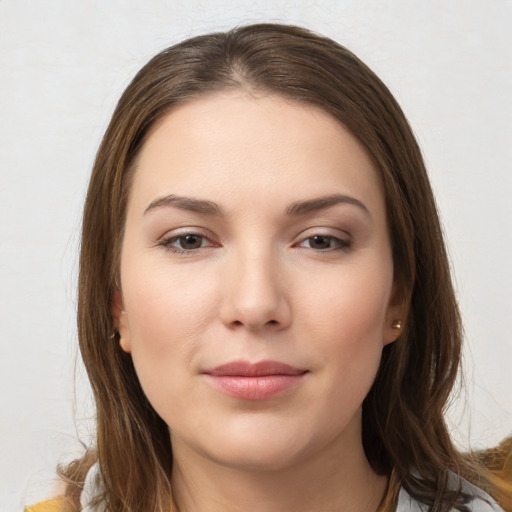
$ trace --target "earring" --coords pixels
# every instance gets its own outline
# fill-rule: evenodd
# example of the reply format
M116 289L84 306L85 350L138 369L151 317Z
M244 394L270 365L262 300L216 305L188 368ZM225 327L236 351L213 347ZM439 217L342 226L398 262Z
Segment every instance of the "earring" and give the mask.
M110 336L109 335L109 339L113 340L117 338L119 335L119 334L117 330L114 330Z
M392 328L397 329L401 329L402 327L402 321L400 320L394 320L392 324Z

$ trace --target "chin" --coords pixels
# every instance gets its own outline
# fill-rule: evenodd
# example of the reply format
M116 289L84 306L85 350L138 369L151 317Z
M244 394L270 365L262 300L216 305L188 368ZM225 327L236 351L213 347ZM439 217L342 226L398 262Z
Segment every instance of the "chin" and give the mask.
M189 445L196 453L216 464L226 467L251 472L276 472L299 466L301 462L315 457L322 449L332 441L329 436L308 435L306 428L302 428L298 431L285 428L278 429L276 425L268 425L264 426L260 424L258 428L247 425L242 429L218 431L207 439L202 438L203 442Z

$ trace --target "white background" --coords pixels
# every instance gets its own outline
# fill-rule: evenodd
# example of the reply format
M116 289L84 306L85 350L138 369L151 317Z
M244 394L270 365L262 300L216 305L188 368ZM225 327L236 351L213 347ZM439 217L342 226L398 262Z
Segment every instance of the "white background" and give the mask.
M261 0L113 1L0 0L0 418L0 509L7 512L48 494L56 464L76 453L79 435L88 443L91 409L80 363L75 364L76 346L75 320L77 259L81 206L94 154L119 95L139 67L160 49L189 36L255 21L279 21L303 25L331 37L353 50L381 76L401 103L418 136L427 161L447 235L466 331L465 363L467 391L457 398L451 414L456 439L460 445L487 446L512 432L512 346L510 325L512 316L512 49L512 2L508 0L441 1L405 0L380 1L358 0ZM73 374L79 375L76 396Z

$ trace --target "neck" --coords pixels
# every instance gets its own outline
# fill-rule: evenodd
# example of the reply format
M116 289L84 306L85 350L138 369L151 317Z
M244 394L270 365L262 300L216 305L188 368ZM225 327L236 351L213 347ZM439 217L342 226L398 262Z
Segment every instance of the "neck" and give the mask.
M354 443L347 444L337 439L320 453L278 469L260 470L232 467L204 457L182 443L173 442L174 462L172 480L174 498L180 512L269 512L375 512L383 498L387 484L387 477L377 475L367 461L359 435Z

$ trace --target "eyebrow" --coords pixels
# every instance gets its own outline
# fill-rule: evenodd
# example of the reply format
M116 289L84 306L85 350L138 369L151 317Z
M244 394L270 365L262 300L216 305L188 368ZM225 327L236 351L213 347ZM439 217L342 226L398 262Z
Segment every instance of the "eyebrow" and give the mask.
M300 215L325 209L338 204L348 204L353 205L359 208L367 214L371 216L367 207L359 200L351 196L340 194L335 194L304 201L299 201L289 206L286 211L286 215L293 216Z
M144 212L144 215L153 210L163 207L171 207L202 214L217 216L224 216L221 207L214 202L190 197L178 196L172 194L158 198L151 202ZM287 216L298 216L328 208L338 204L348 204L353 205L359 208L367 214L370 215L368 208L359 200L351 196L340 194L334 194L304 201L298 201L290 205L285 212Z
M186 197L174 195L167 195L151 202L144 212L144 215L152 210L163 207L174 207L180 209L208 215L222 216L223 214L221 208L215 203L211 201L198 199L190 197Z

